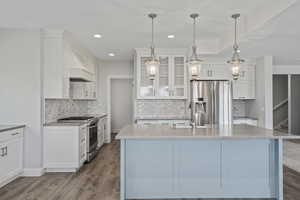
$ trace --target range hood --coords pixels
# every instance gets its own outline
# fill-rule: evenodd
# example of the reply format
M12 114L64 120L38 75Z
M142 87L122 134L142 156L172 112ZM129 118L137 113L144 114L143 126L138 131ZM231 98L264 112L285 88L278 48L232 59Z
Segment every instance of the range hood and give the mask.
M69 70L70 74L70 81L75 82L91 82L95 81L95 77L94 73L90 72L87 68L74 53L72 53L69 58L68 60L69 62L67 63Z

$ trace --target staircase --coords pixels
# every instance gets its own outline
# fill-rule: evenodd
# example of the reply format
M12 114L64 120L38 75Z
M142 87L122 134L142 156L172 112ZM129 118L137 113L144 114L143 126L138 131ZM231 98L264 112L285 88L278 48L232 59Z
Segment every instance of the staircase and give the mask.
M283 117L283 120L279 121L275 126L274 124L274 129L278 131L288 133L288 118L285 118L285 116L281 116L281 120ZM273 107L273 115L282 108L283 108L284 105L288 104L288 98L287 98L283 100L279 103Z
M288 119L284 119L286 120L283 120L277 124L274 128L276 130L282 132L288 133Z

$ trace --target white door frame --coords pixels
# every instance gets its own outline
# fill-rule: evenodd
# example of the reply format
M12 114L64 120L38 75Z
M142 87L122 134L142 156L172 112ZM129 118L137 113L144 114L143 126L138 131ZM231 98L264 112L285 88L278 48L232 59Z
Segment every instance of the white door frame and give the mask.
M112 75L107 77L107 123L108 121L107 128L107 133L108 137L106 142L110 143L111 141L111 84L112 80L126 80L126 79L134 81L133 80L133 76L129 75ZM133 115L134 113L134 108L135 110L134 101L133 103ZM132 91L132 95L134 95L134 91ZM133 121L133 117L132 115L132 119ZM134 89L134 87L131 88ZM133 101L133 98L132 99Z

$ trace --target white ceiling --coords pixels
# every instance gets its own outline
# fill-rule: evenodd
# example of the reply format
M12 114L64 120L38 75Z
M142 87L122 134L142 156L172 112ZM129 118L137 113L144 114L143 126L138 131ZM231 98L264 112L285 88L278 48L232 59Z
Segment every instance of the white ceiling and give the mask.
M300 63L300 58L297 54L297 45L300 41L300 27L297 29L297 20L300 16L300 6L297 0L192 0L92 0L86 1L82 0L1 0L0 15L0 24L2 28L9 27L16 28L50 28L67 30L94 54L102 60L131 60L132 49L136 47L149 47L151 32L151 21L146 15L151 12L157 13L158 17L155 23L155 42L157 47L164 48L185 48L191 45L192 20L188 16L194 12L201 14L198 23L197 35L201 54L230 55L232 43L233 22L229 15L238 12L242 14L239 27L242 42L241 46L242 55L250 57L265 55L275 55L275 62L281 64L290 64ZM96 39L92 37L95 32L102 35L102 39ZM168 34L174 34L176 39L167 39ZM113 57L107 56L109 52L113 52L117 55Z

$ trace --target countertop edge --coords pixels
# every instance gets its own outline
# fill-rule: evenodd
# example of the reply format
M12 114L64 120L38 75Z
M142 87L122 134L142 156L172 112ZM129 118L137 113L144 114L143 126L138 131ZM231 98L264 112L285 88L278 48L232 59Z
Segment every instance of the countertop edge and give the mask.
M12 127L10 127L1 129L0 127L0 132L4 132L7 131L21 128L25 128L27 126L25 125L8 125Z
M217 137L211 136L164 136L152 136L154 137L148 136L149 137L143 136L131 136L133 137L127 136L118 136L114 139L121 140L164 140L168 140L166 139L175 140L185 139L198 140L216 140L220 139L224 140L239 139L247 140L264 139L287 139L285 140L292 139L299 139L300 141L300 137L294 136L277 136L263 137L255 136L251 137L233 136L235 137L227 136L215 136Z

